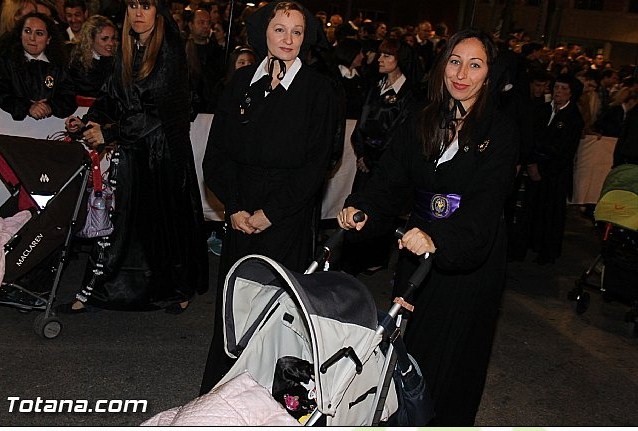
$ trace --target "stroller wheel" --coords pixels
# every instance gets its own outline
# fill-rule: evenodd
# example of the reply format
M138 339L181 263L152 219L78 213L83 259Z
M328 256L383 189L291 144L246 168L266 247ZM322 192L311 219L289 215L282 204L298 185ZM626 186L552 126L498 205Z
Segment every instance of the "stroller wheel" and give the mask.
M34 325L34 330L36 334L44 338L48 339L52 339L57 337L60 333L62 328L62 324L58 319L54 317L50 317L46 318L44 314L40 314L35 318Z
M576 313L580 315L581 314L585 313L589 307L590 303L590 296L588 292L583 292L577 297L576 302Z
M572 301L577 301L580 295L584 294L583 293L582 281L578 280L576 283L577 288L576 286L575 288L570 290L567 295L568 299Z

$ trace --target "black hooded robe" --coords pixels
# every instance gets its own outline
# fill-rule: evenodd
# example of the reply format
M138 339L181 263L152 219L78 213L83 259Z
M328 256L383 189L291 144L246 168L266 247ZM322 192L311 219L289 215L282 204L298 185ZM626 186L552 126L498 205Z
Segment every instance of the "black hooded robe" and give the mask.
M106 143L115 142L119 145L119 157L116 174L115 209L112 217L115 227L114 232L105 242L109 243L104 252L104 275L96 277L90 268L85 279L85 286L93 281L93 290L88 302L105 308L139 310L162 308L191 298L195 292L203 293L207 290L208 264L205 236L202 228L203 217L190 138L190 100L183 44L177 34L167 31L154 69L148 77L129 85L122 84L122 61L116 61L114 73L108 78L98 98L83 120L91 120L101 124ZM133 70L135 75L141 64L144 47L139 47L135 53Z

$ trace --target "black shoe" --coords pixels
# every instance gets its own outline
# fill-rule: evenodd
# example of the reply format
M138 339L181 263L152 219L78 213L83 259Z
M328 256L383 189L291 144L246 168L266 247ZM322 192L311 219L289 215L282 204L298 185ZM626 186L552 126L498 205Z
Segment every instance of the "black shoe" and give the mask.
M84 313L89 312L89 308L85 303L83 307L79 308L73 308L75 301L72 302L58 305L55 309L56 313L63 314L80 314Z
M181 303L175 303L170 305L163 310L168 314L177 315L184 313L186 311L190 304L190 302L187 302L185 306L182 306Z
M8 305L25 309L45 309L47 304L45 300L35 296L15 287L7 285L0 286L0 304Z

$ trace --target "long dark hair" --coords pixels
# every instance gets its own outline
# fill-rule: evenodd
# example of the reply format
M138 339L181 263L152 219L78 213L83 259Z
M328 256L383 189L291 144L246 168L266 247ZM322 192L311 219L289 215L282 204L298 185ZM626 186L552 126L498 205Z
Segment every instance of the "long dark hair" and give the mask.
M421 134L424 155L430 160L436 159L450 144L454 136L456 121L453 117L455 110L455 102L445 86L445 68L454 49L461 41L474 38L480 41L485 49L487 55L488 73L485 84L479 91L475 102L465 118L463 126L459 135L459 144L466 144L471 137L474 129L484 117L490 89L490 74L491 68L497 56L497 48L489 34L475 29L466 29L458 32L449 39L444 50L439 57L430 76L428 89L429 105L422 111L421 124Z
M58 27L52 19L41 13L33 12L24 16L18 20L11 34L11 47L13 59L19 61L26 61L24 54L24 50L21 38L23 29L28 18L36 18L44 22L50 41L43 51L50 63L59 66L66 66L67 62L67 52L64 47L64 41L58 29Z
M143 55L142 64L135 77L133 74L133 65L135 45L138 39L137 34L133 31L128 14L128 5L125 15L122 32L121 49L122 47L122 79L125 84L129 85L134 81L141 81L150 75L154 68L165 36L165 21L159 10L160 6L158 0L150 0L147 2L156 7L156 12L155 25L146 43L146 48Z

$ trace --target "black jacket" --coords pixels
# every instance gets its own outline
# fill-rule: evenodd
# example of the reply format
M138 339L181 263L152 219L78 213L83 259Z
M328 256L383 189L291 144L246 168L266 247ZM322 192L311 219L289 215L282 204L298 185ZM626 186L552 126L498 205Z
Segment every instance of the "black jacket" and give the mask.
M60 65L39 60L27 61L21 48L19 52L13 50L9 56L0 58L0 108L11 114L14 120L20 121L26 118L33 101L46 99L52 109L52 116L64 118L72 114L77 108L72 90L69 85L64 65Z

